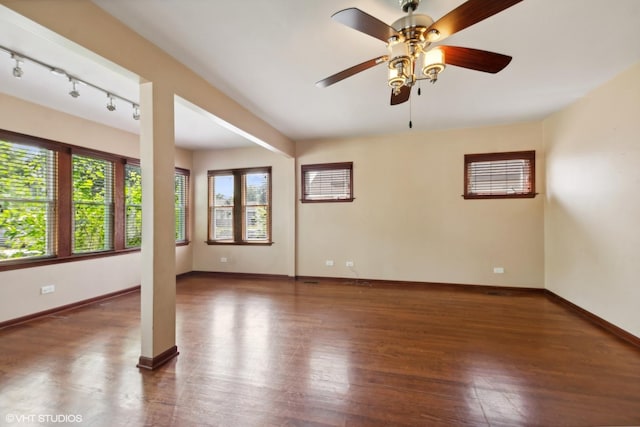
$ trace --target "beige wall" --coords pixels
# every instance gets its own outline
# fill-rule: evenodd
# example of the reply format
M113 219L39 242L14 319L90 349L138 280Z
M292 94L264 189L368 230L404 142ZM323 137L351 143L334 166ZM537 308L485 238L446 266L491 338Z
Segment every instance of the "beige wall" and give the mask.
M199 151L193 153L193 169L192 174L195 193L195 231L193 241L193 270L198 271L233 272L294 276L295 241L294 237L295 229L295 178L294 159L268 151L262 148L242 148L216 151ZM274 244L270 246L237 246L207 245L207 211L208 207L207 188L207 171L212 170L253 167L272 166L272 232ZM223 257L228 258L225 264L219 260Z
M140 285L140 253L127 254L97 259L0 272L0 322L42 311L135 286ZM49 109L5 95L0 94L0 128L12 131L135 158L139 158L139 144L137 135L118 130ZM192 262L191 245L176 248L176 274L191 271ZM176 149L176 166L191 170L191 155L188 151ZM51 284L56 286L55 294L39 295L40 286Z
M638 191L640 180L640 63L630 69L568 108L545 120L544 131L547 171L545 219L546 229L545 244L546 284L547 288L583 308L640 337L640 287L637 282L640 275L640 200Z
M543 198L508 200L464 200L461 196L463 189L463 155L469 153L528 150L534 149L537 153L538 189L543 185L542 127L538 122L499 127L431 132L410 131L404 134L359 138L298 142L297 147L297 172L302 164L354 161L354 193L356 200L352 203L297 203L297 275L337 277L531 287L544 288L543 246ZM504 267L505 274L493 274L493 267ZM346 260L354 261L354 269L345 267ZM334 267L325 266L325 260L334 260Z

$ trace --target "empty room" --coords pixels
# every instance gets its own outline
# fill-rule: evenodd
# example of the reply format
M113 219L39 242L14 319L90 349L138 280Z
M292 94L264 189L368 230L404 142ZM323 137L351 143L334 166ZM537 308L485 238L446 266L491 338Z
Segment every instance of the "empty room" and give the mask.
M0 0L0 425L177 426L640 426L640 197L640 3L636 0L351 0L303 1L107 0Z

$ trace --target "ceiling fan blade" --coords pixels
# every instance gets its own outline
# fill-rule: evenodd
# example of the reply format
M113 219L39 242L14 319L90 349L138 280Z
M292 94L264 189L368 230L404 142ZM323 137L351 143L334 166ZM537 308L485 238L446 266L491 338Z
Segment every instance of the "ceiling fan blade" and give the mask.
M522 1L523 0L469 0L453 10L430 26L427 31L436 30L440 33L439 41L455 33L475 24L496 14Z
M331 16L333 19L343 24L387 43L390 38L397 34L396 30L392 27L372 16L356 8L349 8L337 12Z
M316 87L327 87L342 80L373 67L379 64L387 61L388 57L384 55L377 58L372 59L351 67L344 70L326 78L315 83Z
M411 86L402 86L399 93L395 95L393 90L392 89L391 95L391 99L390 104L393 105L397 105L405 102L409 100L411 92Z
M445 53L445 64L451 65L489 73L497 73L506 67L511 61L513 57L497 53L481 50L469 48L452 46L438 46Z

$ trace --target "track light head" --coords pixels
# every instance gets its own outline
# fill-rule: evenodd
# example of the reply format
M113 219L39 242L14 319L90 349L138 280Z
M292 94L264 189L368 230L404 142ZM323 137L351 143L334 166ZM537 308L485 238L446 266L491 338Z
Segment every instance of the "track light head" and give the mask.
M20 79L24 73L22 66L23 63L29 62L46 69L52 74L66 78L70 82L71 87L68 93L72 98L78 98L81 94L77 88L85 85L91 89L94 89L106 95L108 100L106 107L108 111L112 112L116 110L115 98L133 107L132 116L134 120L140 120L140 106L137 102L122 96L80 78L66 71L65 69L52 65L30 56L13 50L0 44L0 52L4 52L10 55L10 59L16 62L12 70L13 77Z
M68 94L74 98L76 98L80 96L80 94L76 87L76 86L78 82L74 79L70 78L70 80L72 84L72 90Z
M109 101L106 106L107 110L111 111L115 111L116 110L116 106L114 103L113 94L112 96L109 92L107 95Z
M14 59L16 64L12 71L14 77L16 78L20 78L22 77L24 72L23 71L21 67L21 63L23 62L22 58L15 54L11 54L12 58Z

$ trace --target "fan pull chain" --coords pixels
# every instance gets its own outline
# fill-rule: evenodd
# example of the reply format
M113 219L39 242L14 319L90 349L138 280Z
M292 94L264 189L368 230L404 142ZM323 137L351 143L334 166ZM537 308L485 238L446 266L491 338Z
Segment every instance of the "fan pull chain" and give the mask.
M417 95L420 96L421 96L421 85L419 81L418 86Z
M412 101L410 97L409 102L409 113L410 118L409 123L409 128L412 129Z

